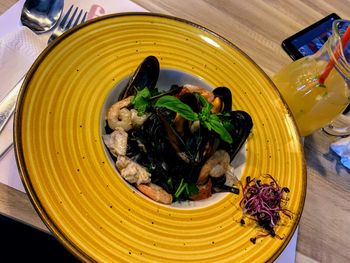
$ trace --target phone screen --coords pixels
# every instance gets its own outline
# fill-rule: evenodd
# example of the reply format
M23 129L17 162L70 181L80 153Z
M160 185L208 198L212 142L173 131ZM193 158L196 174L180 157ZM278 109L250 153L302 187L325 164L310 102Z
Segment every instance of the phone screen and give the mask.
M313 33L312 31L307 34L293 40L292 43L304 57L305 56L311 55L317 52L323 45L327 40L332 33L331 30L332 23L331 21L327 21L328 23L322 25L322 28L316 28Z
M337 14L333 13L299 32L288 38L282 42L282 47L293 60L296 60L305 56L311 55L317 52L323 45L327 40L332 33L332 25L333 21L340 18Z

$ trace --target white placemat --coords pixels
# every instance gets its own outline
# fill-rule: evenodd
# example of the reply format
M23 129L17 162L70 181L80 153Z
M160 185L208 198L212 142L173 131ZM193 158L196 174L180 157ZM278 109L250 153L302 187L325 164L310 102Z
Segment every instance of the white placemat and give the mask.
M39 35L36 35L22 26L20 20L20 14L25 0L20 0L0 17L0 72L1 76L0 91L0 100L4 97L14 85L18 82L34 61L39 52L44 49L51 32ZM147 12L145 9L128 0L119 0L115 1L103 0L98 1L84 0L66 0L64 14L72 4L73 4L88 11L88 19L99 16L111 13L132 12ZM13 149L9 147L9 151L0 160L0 182L19 190L25 192L23 185L19 176L16 163ZM295 257L298 231L297 230L288 245L276 262L281 263L291 263L295 262ZM12 118L0 137L0 152L9 146L12 141L13 123ZM10 40L9 39L13 40L13 44ZM30 54L30 56L25 55Z

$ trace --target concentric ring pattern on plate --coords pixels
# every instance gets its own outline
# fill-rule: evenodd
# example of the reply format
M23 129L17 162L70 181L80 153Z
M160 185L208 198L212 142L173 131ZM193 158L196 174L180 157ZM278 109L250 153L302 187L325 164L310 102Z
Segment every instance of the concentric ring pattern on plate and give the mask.
M298 223L305 197L305 169L300 141L291 117L269 79L250 59L234 46L215 34L196 25L170 17L148 14L125 14L108 16L91 21L70 32L44 51L29 72L20 95L16 111L15 132L16 155L23 181L33 203L43 220L60 241L77 256L84 260L115 262L261 262L274 260L288 243ZM260 177L267 173L273 175L282 186L290 187L291 192L287 208L295 213L292 221L284 218L275 231L285 240L268 237L258 240L255 246L248 240L259 231L254 222L247 222L244 227L239 224L242 214L239 204L241 196L229 195L208 207L190 210L176 209L156 204L142 197L134 191L118 176L105 151L101 137L100 118L106 98L117 83L132 73L139 63L148 55L155 55L163 67L176 69L202 78L212 86L226 86L232 89L234 107L249 112L253 118L254 128L247 144L247 159L243 176Z

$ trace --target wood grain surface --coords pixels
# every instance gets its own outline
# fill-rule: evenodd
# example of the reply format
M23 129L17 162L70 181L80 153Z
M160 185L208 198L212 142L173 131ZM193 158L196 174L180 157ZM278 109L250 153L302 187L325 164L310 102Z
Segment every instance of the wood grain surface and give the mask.
M317 0L250 0L246 1L234 0L151 0L132 0L136 3L153 12L166 14L190 20L218 33L236 45L253 59L270 77L291 60L284 52L281 47L282 40L327 15L334 12L344 18L350 18L350 1L346 0L323 1ZM312 135L305 138L305 157L308 169L308 184L305 207L300 224L296 262L350 262L350 176L349 171L339 164L339 158L329 150L329 145L338 138L327 135L320 130ZM5 185L0 184L0 212L22 220L45 230L45 228L32 207L26 195ZM1 0L0 5L0 14L7 10L17 0Z
M9 8L16 2L18 1L10 0L1 0L0 3L0 16L3 13Z

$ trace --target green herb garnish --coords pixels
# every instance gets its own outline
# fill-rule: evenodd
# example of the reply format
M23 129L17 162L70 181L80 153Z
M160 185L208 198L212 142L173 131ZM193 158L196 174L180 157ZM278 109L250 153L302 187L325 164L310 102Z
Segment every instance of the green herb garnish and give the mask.
M199 191L196 185L193 183L184 182L184 179L182 178L178 187L174 195L176 197L174 198L179 198L180 195L183 194L188 198L194 195L198 194Z
M177 98L173 96L166 95L158 99L155 105L156 108L163 107L178 113L184 118L188 120L193 121L198 120L198 114L194 112L193 111L188 105L182 102Z
M211 110L213 107L213 105L207 101L204 97L197 93L196 92L196 96L198 96L201 102L203 107L201 112L199 115L199 119L202 124L210 131L213 130L220 135L221 139L225 141L225 142L232 143L232 138L228 131L226 129L218 116L218 115L212 113Z
M211 114L205 122L205 124L203 124L207 126L208 130L213 130L218 134L220 135L221 139L228 143L232 144L232 138L230 134L227 130L223 125L220 120L218 116L214 114Z
M147 87L143 89L137 92L138 93L134 96L133 97L131 102L134 106L137 111L139 116L144 115L144 114L146 110L149 106L150 105L149 100L151 96L151 94L148 88Z
M163 107L178 113L184 118L188 120L193 121L199 120L204 127L211 131L212 130L216 132L216 133L220 135L221 139L228 143L232 143L232 137L223 125L219 117L215 114L211 112L213 105L209 103L206 99L199 94L198 95L203 107L201 112L197 114L186 104L181 101L175 97L171 96L163 96L156 102L155 107Z

